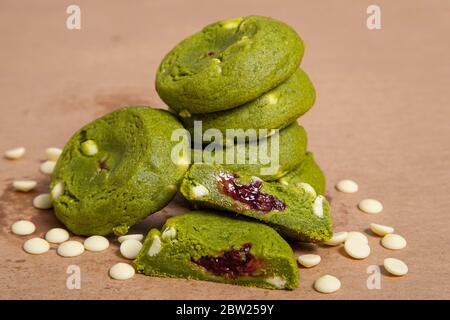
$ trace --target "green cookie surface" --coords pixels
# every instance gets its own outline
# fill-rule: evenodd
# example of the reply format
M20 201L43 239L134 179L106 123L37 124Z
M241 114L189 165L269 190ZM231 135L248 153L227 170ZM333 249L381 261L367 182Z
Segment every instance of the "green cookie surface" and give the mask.
M315 189L316 193L324 195L326 190L326 180L325 176L323 172L317 163L314 158L313 153L307 152L305 158L299 166L278 180L283 184L290 184L307 183Z
M202 162L221 165L228 169L244 174L258 176L267 181L277 180L298 166L305 159L307 144L307 134L303 127L294 122L294 123L265 139L257 140L247 143L239 143L235 144L230 142L229 147L222 147L222 145L212 143L201 150L197 149L193 149L193 162Z
M204 114L192 114L190 117L182 118L184 125L194 135L194 121L201 121L203 134L206 130L213 129L218 129L225 137L227 129L241 129L245 130L250 129L265 129L269 130L274 129L281 129L292 123L299 117L308 111L313 105L315 101L315 90L313 85L306 73L303 70L299 69L285 82L254 100L236 108L230 110Z
M181 186L181 192L184 197L198 207L204 207L223 210L233 213L237 213L266 223L276 229L282 235L291 239L309 242L321 242L330 239L333 235L330 207L325 197L321 195L317 196L313 189L292 185L286 185L276 182L266 182L256 177L240 174L217 166L206 164L193 164L186 174Z
M270 18L257 16L251 16L217 22L206 27L200 32L193 35L184 40L168 53L162 61L156 76L156 88L160 96L170 107L178 112L189 113L208 113L230 109L255 99L285 81L293 74L300 64L304 51L303 42L294 30L282 22Z
M113 231L117 234L125 234L128 228L152 213L164 207L174 196L188 166L173 164L171 157L171 149L175 143L171 141L172 130L182 129L181 123L171 114L165 111L146 107L127 107L108 114L88 124L76 132L67 143L52 174L51 195L56 217L72 232L79 235L106 235Z
M298 285L298 270L292 249L272 228L256 222L246 221L221 215L213 211L194 211L168 219L161 231L153 228L147 236L142 248L135 261L137 271L152 276L174 277L212 281L239 285L260 287L274 289L295 289Z

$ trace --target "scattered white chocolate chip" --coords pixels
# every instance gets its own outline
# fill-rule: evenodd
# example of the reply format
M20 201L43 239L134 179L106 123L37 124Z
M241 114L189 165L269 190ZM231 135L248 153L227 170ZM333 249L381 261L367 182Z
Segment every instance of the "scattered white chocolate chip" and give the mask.
M318 292L323 293L331 293L335 292L340 289L341 285L341 283L339 279L333 276L329 275L324 275L316 280L314 283L314 287Z
M277 103L278 102L278 98L273 94L267 94L266 97L267 103L273 105Z
M45 234L45 238L48 242L58 244L65 242L70 238L68 231L62 228L52 228Z
M324 244L331 246L336 246L342 243L346 240L348 236L348 232L344 231L342 231L333 234L332 238L324 242Z
M324 196L320 195L314 200L313 207L313 213L317 216L321 218L323 217L323 206Z
M36 237L26 241L23 246L24 251L31 254L41 254L47 252L50 248L50 247L49 243L45 240L41 238Z
M282 289L285 287L286 281L286 280L279 276L273 276L275 277L267 278L265 281L278 289Z
M60 244L57 249L57 253L61 256L66 257L73 257L81 255L84 251L85 249L82 243L77 241L71 240L70 240Z
M172 238L170 239L172 239L176 237L176 229L172 227L168 227L170 228L165 229L163 233L162 234L162 239Z
M321 260L321 258L319 255L313 254L306 254L304 255L299 255L297 259L299 263L303 266L307 268L310 268L315 266L319 264Z
M81 143L81 149L84 155L90 156L94 155L98 153L98 147L94 140L88 140Z
M193 192L195 198L200 198L208 195L209 194L209 190L205 187L202 185L197 185L192 188L192 192Z
M40 167L40 171L45 174L52 174L53 171L55 167L56 163L55 161L48 160L44 162L43 162Z
M383 209L383 205L378 200L372 199L364 199L359 202L358 207L360 210L366 213L375 214L380 213Z
M154 256L158 254L160 252L161 248L161 241L159 237L154 235L152 243L149 249L147 254L150 256Z
M362 240L355 238L351 239L347 239L345 242L344 247L347 254L351 257L357 259L363 259L367 258L370 254L370 249L369 245Z
M345 180L340 180L336 185L336 189L341 192L348 193L356 193L358 190L358 184L352 180L344 179Z
M405 239L401 236L397 234L387 234L382 238L381 242L382 246L388 249L393 250L400 250L406 247L407 243Z
M62 151L60 148L52 147L46 149L46 156L47 160L56 161L57 161L62 152Z
M33 233L36 229L35 225L30 221L26 220L21 220L14 222L11 227L11 230L14 234L19 235L29 235Z
M408 266L402 261L398 259L392 258L386 258L383 263L384 267L387 271L393 275L398 276L402 276L407 274L408 272Z
M317 194L313 187L309 184L308 183L300 182L301 183L296 183L295 185L301 188L307 193L311 195L312 197L316 199Z
M109 247L109 243L108 239L102 236L94 235L95 236L91 236L84 240L84 248L89 251L96 252L104 251L105 250Z
M135 259L142 247L142 243L139 241L135 239L129 239L124 241L123 241L120 246L120 252L122 256L128 259Z
M135 274L135 269L129 264L120 262L114 265L109 269L109 273L110 277L116 280L126 280L132 278Z
M363 233L356 231L350 231L352 232L348 232L347 239L357 239L362 241L368 244L368 240L367 235L366 237Z
M394 228L387 226L374 223L371 223L370 226L370 230L371 228L372 232L380 236L384 236L386 235L394 232Z
M46 210L44 209L49 209L53 206L52 205L50 197L50 194L46 193L36 196L33 200L33 206L36 208Z
M23 147L20 147L12 149L6 151L5 153L5 157L8 159L12 160L16 160L21 158L25 155L26 149Z
M142 241L144 237L143 234L129 234L122 236L118 237L119 244L120 243L121 243L125 241L125 240L134 239L140 241Z
M64 192L64 183L60 181L61 182L56 183L54 187L52 189L50 194L52 199L55 200L57 200L59 196L61 196Z
M27 192L32 190L36 187L37 183L36 181L32 180L16 180L18 181L14 181L13 184L14 189L18 191Z

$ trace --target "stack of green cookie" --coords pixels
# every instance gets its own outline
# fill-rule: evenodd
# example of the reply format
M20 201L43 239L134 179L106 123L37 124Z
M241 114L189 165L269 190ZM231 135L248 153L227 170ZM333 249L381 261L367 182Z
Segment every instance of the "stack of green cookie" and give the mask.
M110 113L82 127L68 141L53 172L50 195L57 218L72 232L78 235L126 234L131 226L164 207L175 195L178 189L193 206L204 209L168 219L162 230L151 229L135 262L137 270L148 275L189 278L276 289L294 289L298 283L298 272L293 251L284 238L310 242L326 242L332 235L330 207L324 195L326 179L307 147L307 137L304 129L295 120L311 108L315 99L315 90L306 73L299 68L303 53L303 42L287 24L265 17L251 16L212 24L179 44L163 59L157 75L156 86L162 99L177 113L194 140L201 122L199 146L192 146L194 162L190 167L185 158L175 158L171 155L178 145L172 139L174 131L186 132L178 119L169 112L145 107L129 106ZM243 152L244 163L227 160L230 150L235 156ZM212 131L223 139L207 145ZM256 136L248 134L252 130L259 132ZM238 130L229 136L229 129Z
M302 40L292 28L282 22L266 17L250 16L214 23L184 40L168 53L160 65L156 80L156 88L161 98L177 113L193 138L196 136L194 130L201 130L203 145L211 142L224 146L234 143L233 149L243 148L246 159L257 158L256 163L225 163L225 152L212 160L205 157L197 157L199 152L198 143L194 151L194 161L214 162L236 172L256 176L266 181L280 180L284 184L305 182L311 185L319 195L325 192L325 181L322 171L315 162L312 153L306 152L307 144L307 136L304 128L297 124L296 119L310 109L315 101L315 89L308 76L299 66L303 57L304 47ZM275 170L265 172L261 169L268 166L260 156L269 148L268 157L272 159L271 148L274 137L278 138L278 164ZM249 130L255 130L260 141L253 141ZM222 135L224 139L217 139L216 132ZM215 146L214 155L221 151ZM230 129L235 129L232 135Z

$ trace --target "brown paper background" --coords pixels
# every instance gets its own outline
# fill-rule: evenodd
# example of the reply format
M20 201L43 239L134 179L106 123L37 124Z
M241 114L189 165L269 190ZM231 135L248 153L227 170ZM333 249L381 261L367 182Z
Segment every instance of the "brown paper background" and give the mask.
M450 181L450 65L449 61L450 1L377 1L382 10L382 30L371 31L366 28L366 8L373 1L197 1L76 1L82 12L82 30L70 31L65 28L66 7L74 1L25 1L3 0L0 4L0 95L0 151L21 145L27 148L26 158L16 161L0 160L0 298L111 299L223 298L246 299L390 299L449 298L450 270L449 237ZM210 22L249 14L268 15L285 21L297 30L307 44L302 66L310 75L317 89L318 97L315 107L300 120L309 133L309 146L326 172L336 230L366 230L370 221L393 226L409 241L406 250L395 252L381 248L378 237L368 234L373 254L361 262L346 257L341 248L295 247L296 253L317 252L322 256L322 264L312 269L300 268L301 283L298 289L291 292L247 288L206 282L155 278L138 275L128 281L113 281L108 276L108 267L121 260L116 242L104 253L87 253L75 258L60 258L54 250L39 256L31 256L22 251L21 246L26 237L13 236L9 230L11 223L20 218L30 219L38 225L36 235L42 236L48 229L59 225L50 211L40 211L31 207L32 197L45 190L50 179L38 171L48 146L62 146L77 127L126 103L165 107L153 88L154 77L159 61L177 42ZM369 290L366 286L368 265L381 265L385 257L397 257L409 264L410 274L400 279L382 273L381 290ZM342 282L342 289L333 295L322 295L312 290L313 280L326 273L336 275ZM364 197L372 197L383 201L386 210L376 216L358 212L355 204ZM160 213L154 215L136 228L144 233L150 226L161 225L165 215L183 211L178 200ZM37 190L26 195L12 191L11 182L20 178L32 178L40 181ZM67 290L66 285L66 269L71 263L81 267L81 290ZM333 187L340 178L352 178L360 184L360 192L352 195L338 193Z

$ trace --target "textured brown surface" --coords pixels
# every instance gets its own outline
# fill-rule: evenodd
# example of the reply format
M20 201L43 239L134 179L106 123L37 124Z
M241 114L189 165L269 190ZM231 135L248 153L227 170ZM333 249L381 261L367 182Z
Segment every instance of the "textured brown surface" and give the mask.
M17 161L0 160L0 298L98 298L141 299L222 298L321 299L364 298L383 299L450 298L450 232L449 223L450 195L450 110L449 85L450 73L448 33L450 29L450 1L377 1L382 7L382 30L368 31L365 23L368 1L162 1L85 1L77 1L82 10L82 31L69 31L65 28L66 8L72 1L4 1L0 3L0 31L2 42L0 53L1 134L0 151L23 145L28 151L24 159ZM115 243L106 253L86 253L76 258L59 258L54 250L40 256L30 256L20 249L25 238L12 235L9 230L11 223L22 217L36 222L38 236L58 224L50 211L40 211L31 207L31 200L37 193L45 190L49 179L38 171L46 147L63 145L75 129L92 119L124 104L143 104L164 107L153 87L155 71L164 54L182 38L212 21L249 14L267 15L286 21L298 31L307 43L303 66L316 85L318 96L316 106L300 120L309 132L311 149L326 172L336 230L365 230L371 221L391 225L408 240L408 248L399 252L388 251L378 244L379 238L368 235L373 254L364 261L355 261L345 256L341 248L297 247L297 252L318 252L323 260L319 266L310 270L300 269L301 286L292 292L251 289L205 282L154 278L139 275L127 282L109 280L107 269L120 260ZM399 257L409 265L411 272L404 278L395 278L382 274L381 290L368 290L366 268L370 265L380 265L387 256ZM321 295L312 290L313 280L326 272L341 278L343 286L337 294ZM384 212L373 217L356 210L357 201L365 197L380 199L385 206ZM12 192L11 182L19 177L39 180L39 189L29 194ZM81 267L81 290L66 290L66 267L75 263ZM337 179L348 177L360 183L360 191L353 195L340 194L332 188ZM139 226L142 231L161 223L165 215L182 211L179 200Z

